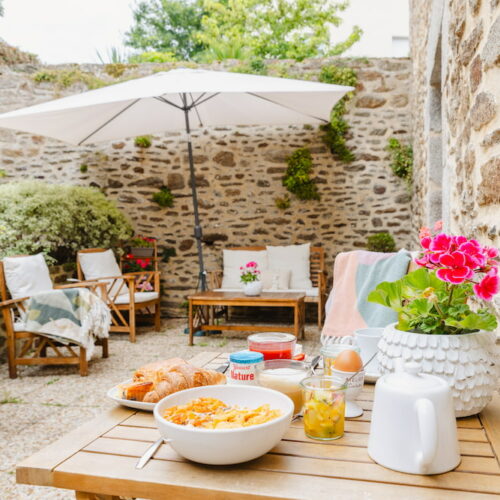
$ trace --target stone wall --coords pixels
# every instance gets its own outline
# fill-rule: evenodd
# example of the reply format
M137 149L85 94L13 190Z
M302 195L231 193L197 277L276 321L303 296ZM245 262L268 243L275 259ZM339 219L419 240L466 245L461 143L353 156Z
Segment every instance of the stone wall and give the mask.
M207 270L221 268L221 248L233 245L310 243L325 246L328 272L337 252L363 247L369 234L382 231L391 231L400 247L408 246L411 238L410 199L403 182L392 174L385 148L389 137L396 137L403 142L409 142L410 113L409 106L410 61L404 59L348 60L357 71L360 83L346 118L352 126L348 143L356 155L356 161L348 165L336 161L324 145L316 128L291 126L222 128L196 131L192 134L197 174L197 183L205 238L204 251ZM54 140L3 129L0 133L0 162L8 177L2 181L31 177L51 182L98 186L130 216L138 233L157 237L161 245L174 247L178 255L162 266L164 291L163 311L173 316L183 314L179 306L197 284L197 267L185 141L183 134L154 135L150 148L136 148L133 138L93 146L75 147ZM66 89L53 83L35 83L33 77L41 71L82 71L110 81L109 68L100 66L64 67L24 66L0 69L0 112L6 111L86 90L86 86L79 82ZM281 183L286 167L285 158L297 148L309 146L314 158L314 174L322 200L303 202L292 198L292 207L283 211L275 207L275 198L286 193ZM274 71L314 79L322 66L333 61L310 60L300 63L280 62ZM150 197L163 185L168 185L176 196L173 208L162 209ZM122 78L141 76L169 66L142 65L125 68ZM81 165L87 165L87 172L81 172Z
M500 116L499 112L500 94L500 6L498 0L411 0L411 11L412 105L412 129L415 164L413 210L416 227L430 224L439 219L445 220L445 228L454 233L476 238L485 244L500 246ZM497 298L496 307L500 317L500 302Z

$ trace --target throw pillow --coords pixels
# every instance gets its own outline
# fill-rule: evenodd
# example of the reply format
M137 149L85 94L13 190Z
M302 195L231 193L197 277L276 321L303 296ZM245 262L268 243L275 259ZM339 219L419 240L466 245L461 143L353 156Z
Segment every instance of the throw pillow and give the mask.
M263 286L263 290L288 290L290 281L291 273L290 269L283 269L273 270L267 269L262 272L261 279Z
M312 283L310 279L310 244L283 246L267 246L269 269L273 270L275 269L286 268L291 270L290 289L294 289L303 290L312 288Z

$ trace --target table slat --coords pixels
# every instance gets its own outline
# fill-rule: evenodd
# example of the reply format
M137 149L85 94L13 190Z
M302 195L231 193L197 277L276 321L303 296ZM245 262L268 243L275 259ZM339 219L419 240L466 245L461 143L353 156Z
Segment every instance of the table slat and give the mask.
M399 500L406 498L436 500L436 489L402 485L397 488L381 483L317 476L308 479L302 471L298 474L257 470L252 469L252 463L248 466L210 467L187 463L152 459L145 468L140 470L135 469L136 458L95 453L79 452L60 465L54 473L54 482L57 487L71 489L77 483L82 485L82 489L100 493L140 497L145 495L152 500L170 498L181 500L199 498L233 500L303 499L308 498L331 500L333 495L336 500L351 500L361 493L372 500ZM441 488L438 499L456 499L456 491ZM489 496L476 493L469 493L467 499L485 499Z

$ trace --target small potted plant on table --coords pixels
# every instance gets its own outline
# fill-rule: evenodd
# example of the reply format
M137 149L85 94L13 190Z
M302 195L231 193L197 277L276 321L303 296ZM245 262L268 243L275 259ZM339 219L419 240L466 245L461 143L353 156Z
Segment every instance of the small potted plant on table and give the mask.
M490 301L499 290L498 261L499 252L496 248L484 246L474 239L440 233L433 235L426 227L420 233L423 252L415 261L421 268L394 282L382 282L368 295L368 301L390 307L398 313L398 323L387 326L378 346L379 350L378 359L381 373L394 371L397 358L421 363L423 372L440 376L446 379L452 389L457 417L469 416L480 412L491 399L493 392L497 387L499 368L498 354L495 348L497 320L488 310L478 307L474 310L469 306L473 298L478 306L478 299ZM437 223L434 231L439 231L442 227Z
M262 283L260 280L260 272L258 268L258 264L254 261L250 261L244 266L240 266L240 280L243 284L243 290L245 295L250 296L258 296L262 291Z

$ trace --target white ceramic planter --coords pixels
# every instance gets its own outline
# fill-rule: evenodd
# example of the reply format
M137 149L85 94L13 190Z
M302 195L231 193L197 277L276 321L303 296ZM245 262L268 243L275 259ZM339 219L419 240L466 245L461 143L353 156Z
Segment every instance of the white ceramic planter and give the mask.
M262 292L262 288L263 286L261 281L252 281L254 282L245 283L243 286L243 290L245 295L250 296L258 296Z
M378 346L378 357L379 369L381 374L395 371L395 359L402 358L406 361L414 361L422 364L422 372L439 376L445 379L451 387L453 396L456 417L464 417L479 413L491 400L494 390L498 388L498 380L500 364L498 349L495 344L496 340L496 333L483 331L459 335L433 335L399 331L395 327L395 323L386 327Z

